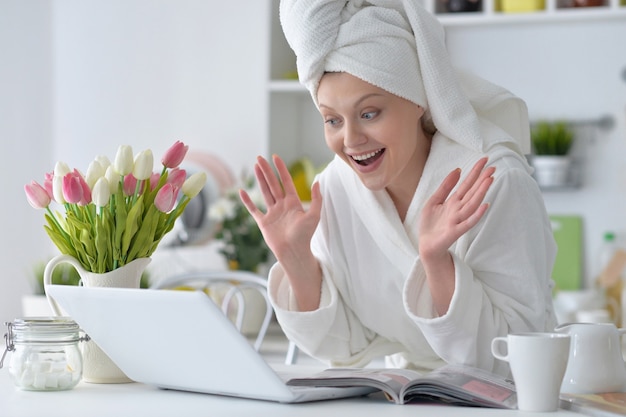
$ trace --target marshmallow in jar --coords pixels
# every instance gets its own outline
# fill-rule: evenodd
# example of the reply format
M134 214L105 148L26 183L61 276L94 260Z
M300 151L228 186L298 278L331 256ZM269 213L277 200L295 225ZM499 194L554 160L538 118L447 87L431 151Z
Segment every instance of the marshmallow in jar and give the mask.
M6 350L0 362L0 368L7 352L12 352L9 364L9 374L17 388L26 390L43 391L69 390L75 387L82 377L82 355L77 344L81 341L79 334L79 327L72 319L65 317L32 317L16 319L11 323L6 323L9 331L5 334Z

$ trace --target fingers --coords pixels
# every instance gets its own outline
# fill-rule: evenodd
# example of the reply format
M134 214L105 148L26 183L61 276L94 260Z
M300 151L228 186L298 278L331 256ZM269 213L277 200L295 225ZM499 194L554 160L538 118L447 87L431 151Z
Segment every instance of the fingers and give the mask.
M481 158L474 166L470 173L460 186L457 192L458 198L460 202L459 212L459 216L462 222L468 222L472 226L477 223L487 209L489 204L483 202L486 195L493 181L493 174L495 171L495 167L484 168L487 162L487 158Z
M466 196L466 197L470 198L460 207L459 214L462 219L469 219L476 213L480 210L486 210L488 203L483 203L485 197L493 181L493 177L488 177L481 181L477 189Z
M257 178L261 192L266 202L267 206L271 206L279 199L283 197L284 193L281 184L269 162L262 156L257 157L257 162L255 166L255 175Z
M309 208L309 212L314 215L318 218L321 212L322 203L322 199L319 182L315 182L312 186L311 191L311 200Z
M486 162L486 158L483 158L476 164L468 176L459 187L458 196L468 207L469 211L474 211L483 200L493 181L493 174L495 171L495 167L483 168Z
M483 203L466 219L461 223L462 228L463 226L462 233L464 233L476 225L482 217L489 207L489 203Z
M459 199L463 199L470 192L477 182L481 183L483 179L491 176L495 170L495 168L491 167L485 170L483 169L487 163L488 159L486 156L477 161L470 172L457 189L456 194ZM448 197L460 179L461 175L461 171L458 167L450 173L444 180L439 188L434 193L431 201L436 204L442 204Z
M268 161L260 155L257 159L257 163L255 166L255 174L259 183L260 188L268 206L287 196L294 196L298 194L290 174L288 168L282 159L276 155L272 155L273 162L276 169L276 173Z
M260 190L265 202L268 207L275 204L275 199L272 193L268 184L264 173L260 165L260 162L258 162L254 167L255 176Z
M487 163L487 157L483 157L475 163L471 171L460 185L457 191L457 195L462 199L472 188L476 184L477 180L481 177L481 175L491 171L487 176L491 176L495 170L495 168L491 167L487 170L483 170Z
M458 182L460 178L461 173L461 169L456 169L449 173L442 183L429 199L428 203L437 205L442 204L446 201L451 192Z
M285 195L298 195L290 173L287 166L281 158L277 155L273 155L273 161L276 168L278 172L282 186L283 191Z
M239 195L242 202L252 217L256 220L256 217L259 211L258 207L257 207L251 199L246 191L242 189L239 190Z
M469 173L459 185L461 170L457 168L448 174L439 187L431 197L427 204L432 207L440 205L444 205L448 206L455 224L466 222L475 212L479 212L479 218L487 207L482 207L483 201L493 181L492 175L495 171L495 167L489 167L485 168L488 160L484 157L477 161ZM453 189L459 184L453 195L451 196Z

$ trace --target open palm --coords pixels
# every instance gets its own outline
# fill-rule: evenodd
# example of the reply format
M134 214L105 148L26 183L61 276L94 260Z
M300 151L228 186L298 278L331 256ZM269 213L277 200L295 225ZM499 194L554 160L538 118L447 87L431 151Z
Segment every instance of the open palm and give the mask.
M494 166L485 168L487 161L487 157L480 159L474 166L468 175L452 194L452 191L459 181L461 176L460 169L455 170L446 177L440 186L427 202L422 211L420 221L420 228L419 251L422 256L434 256L445 253L456 240L478 223L478 222L489 206L484 200L486 194L493 181Z
M310 252L310 241L319 222L321 207L321 196L319 190L319 184L314 184L312 190L312 200L309 208L305 209L299 198L291 176L283 160L277 156L273 156L273 161L276 168L277 175L266 159L259 157L255 166L255 175L266 205L266 212L262 211L254 204L249 196L244 190L240 191L241 200L258 225L267 244L279 261L284 257L301 251Z

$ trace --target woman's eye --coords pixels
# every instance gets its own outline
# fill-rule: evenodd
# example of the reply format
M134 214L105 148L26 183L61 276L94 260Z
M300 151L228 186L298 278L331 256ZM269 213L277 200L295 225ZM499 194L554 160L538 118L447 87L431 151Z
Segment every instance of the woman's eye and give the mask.
M373 111L371 112L369 112L363 113L361 117L364 119L369 120L373 119L377 114L377 112Z
M338 124L339 122L339 120L334 118L330 118L325 120L325 123L331 126L334 126Z

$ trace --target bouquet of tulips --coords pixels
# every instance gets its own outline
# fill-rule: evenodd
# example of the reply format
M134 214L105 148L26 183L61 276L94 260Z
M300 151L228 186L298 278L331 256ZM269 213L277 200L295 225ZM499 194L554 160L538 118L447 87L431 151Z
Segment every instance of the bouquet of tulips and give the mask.
M57 162L53 172L46 174L42 185L34 181L24 187L28 202L34 208L46 210L44 227L53 242L62 253L76 258L86 270L96 273L109 272L138 258L149 257L156 249L163 236L170 231L190 200L200 192L206 181L206 173L199 172L187 178L185 170L178 167L186 156L189 147L177 140L161 158L162 168L159 172L153 172L153 154L148 148L134 156L131 146L121 145L112 164L105 156L96 157L90 164L84 176L78 169L71 170L64 162ZM53 201L64 208L64 212L54 211L49 207Z

